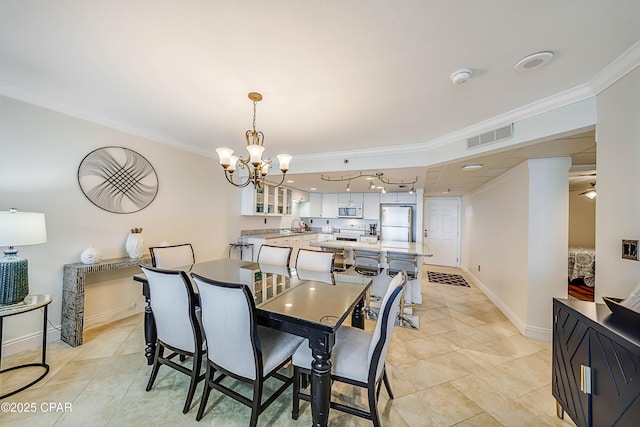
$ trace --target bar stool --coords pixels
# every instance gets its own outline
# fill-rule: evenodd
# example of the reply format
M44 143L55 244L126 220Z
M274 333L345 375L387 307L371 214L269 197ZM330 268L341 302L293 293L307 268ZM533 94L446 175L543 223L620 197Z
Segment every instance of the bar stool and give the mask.
M385 294L389 284L384 277L380 277L383 271L381 263L382 254L378 251L374 251L358 249L353 249L354 271L361 275L372 277L373 283L366 296L364 311L366 315L373 319L377 319L378 313L371 305L372 301L377 302L381 302L382 298Z
M387 275L392 276L404 270L407 275L407 281L416 279L419 277L418 272L419 265L418 260L418 256L415 254L399 252L387 252L386 256L387 264ZM400 307L397 318L400 323L409 325L412 329L418 329L418 327L414 321L408 316L405 310L407 308L411 308L415 305L412 303L407 304L405 300L406 285L402 292L402 296L400 300Z

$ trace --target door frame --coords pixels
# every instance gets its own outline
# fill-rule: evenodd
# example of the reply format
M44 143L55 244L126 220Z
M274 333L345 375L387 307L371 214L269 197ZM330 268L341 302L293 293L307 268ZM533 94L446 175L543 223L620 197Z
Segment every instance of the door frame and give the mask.
M426 244L425 229L428 223L427 219L428 211L425 207L429 200L437 199L442 200L448 200L455 199L457 202L457 235L456 242L457 246L456 263L455 268L460 268L461 262L461 227L462 221L461 214L462 200L461 196L425 196L423 199L423 213L421 235L422 239L423 259L423 264L434 265L439 265L437 264L429 264L429 258L424 250Z

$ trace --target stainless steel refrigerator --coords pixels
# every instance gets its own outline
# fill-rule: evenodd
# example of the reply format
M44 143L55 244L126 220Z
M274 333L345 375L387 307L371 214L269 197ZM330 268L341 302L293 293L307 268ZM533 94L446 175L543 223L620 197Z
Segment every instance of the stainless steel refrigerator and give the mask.
M383 205L381 208L381 240L392 241L398 241L409 242L413 241L413 208L410 206L388 206Z

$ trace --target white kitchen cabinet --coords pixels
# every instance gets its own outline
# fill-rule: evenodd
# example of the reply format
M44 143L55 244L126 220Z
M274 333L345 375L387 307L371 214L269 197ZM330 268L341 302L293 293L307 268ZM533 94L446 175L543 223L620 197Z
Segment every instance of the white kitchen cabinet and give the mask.
M389 204L397 203L401 203L416 204L416 193L412 194L405 192L389 192L387 193L380 193L380 203L391 203Z
M293 188L295 189L292 189L292 199L293 201L302 202L309 202L309 194L308 192L297 189Z
M313 218L317 218L322 217L322 207L323 193L309 193L309 200L308 209L305 209L305 213L308 215L300 215L303 216L307 216Z
M318 249L311 246L311 243L314 242L318 241L318 234L313 233L315 234L307 234L303 235L303 243L302 247L305 249Z
M343 193L338 193L338 204L363 204L363 193L351 192L347 192Z
M338 193L323 193L322 196L322 205L321 218L337 218L338 208Z
M292 211L292 198L293 190L290 188L281 186L276 188L276 193L277 197L275 202L277 207L275 211L277 215L291 215Z
M370 220L379 220L380 202L380 192L375 192L373 193L364 193L363 210L363 219Z
M254 188L252 184L242 189L241 206L241 215L268 216L275 216L292 215L293 189L281 186L276 187L265 185L263 190Z

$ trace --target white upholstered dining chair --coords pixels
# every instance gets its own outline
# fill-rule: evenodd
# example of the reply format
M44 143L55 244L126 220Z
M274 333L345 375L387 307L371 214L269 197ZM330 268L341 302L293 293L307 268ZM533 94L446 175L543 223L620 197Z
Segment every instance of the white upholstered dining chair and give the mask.
M400 272L393 279L383 299L380 315L373 333L347 326L341 326L336 333L336 341L331 354L332 370L331 374L332 380L349 384L367 389L369 412L337 402L331 401L330 407L347 413L371 420L375 427L380 427L380 419L377 408L377 401L383 381L390 398L394 398L385 369L385 360L390 338L399 307L399 303L403 289L406 284L406 272ZM311 396L300 391L301 375L310 374L313 358L307 341L300 346L292 358L294 369L293 404L292 417L297 420L299 413L299 399L310 401Z
M172 269L177 267L188 266L195 263L195 256L193 246L189 243L175 245L150 247L149 249L152 260L152 265L157 268Z
M335 257L335 253L306 249L299 249L295 267L296 269L321 272L329 272L333 271L333 266Z
M262 245L260 248L257 259L258 264L265 264L279 266L289 267L290 259L292 251L292 247L285 247L266 245Z
M205 378L200 373L201 363L206 347L199 317L198 298L188 277L185 272L174 270L164 270L144 266L140 266L148 280L150 295L150 304L153 312L157 333L156 347L151 374L145 391L150 391L158 374L161 365L168 366L190 376L190 383L182 413L188 413L198 382ZM192 365L190 369L186 366L176 363L173 359L177 356L184 360L187 356L192 357ZM169 350L170 354L165 357L165 350Z
M251 408L250 426L255 426L259 416L271 403L290 386L294 378L283 375L277 371L291 361L292 355L304 339L284 332L257 325L254 299L247 285L219 282L193 274L191 275L199 291L202 307L202 321L205 334L208 343L207 366L205 377L205 384L196 420L202 420L210 392L215 389ZM227 377L254 385L252 397L248 398L226 385L221 384ZM266 400L262 399L264 381L270 378L278 379L283 383ZM268 388L273 391L274 386Z

